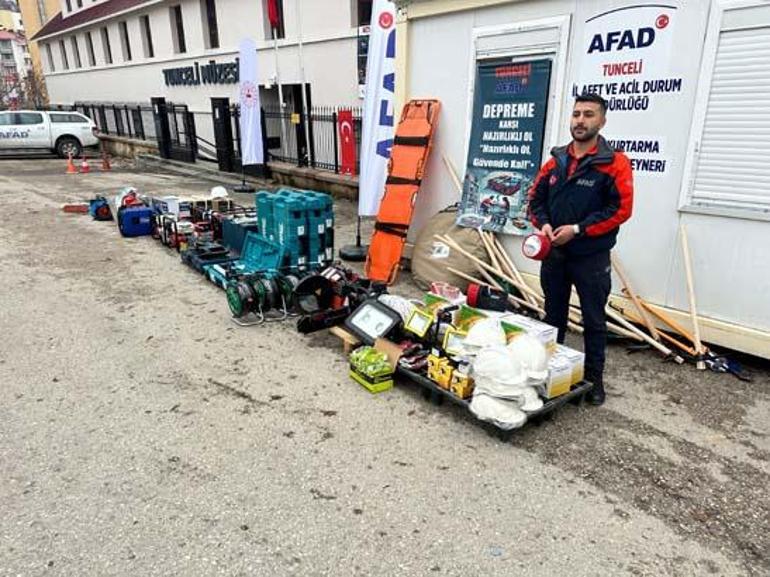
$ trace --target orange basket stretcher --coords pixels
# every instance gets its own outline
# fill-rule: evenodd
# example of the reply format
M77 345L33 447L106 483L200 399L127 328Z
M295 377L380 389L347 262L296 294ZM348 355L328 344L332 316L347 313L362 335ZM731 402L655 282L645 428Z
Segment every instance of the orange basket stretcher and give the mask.
M440 109L440 101L429 100L411 100L405 105L396 129L388 167L388 174L368 253L365 270L367 278L392 284L396 280L400 267L400 261L413 213L416 196L419 190L430 151Z

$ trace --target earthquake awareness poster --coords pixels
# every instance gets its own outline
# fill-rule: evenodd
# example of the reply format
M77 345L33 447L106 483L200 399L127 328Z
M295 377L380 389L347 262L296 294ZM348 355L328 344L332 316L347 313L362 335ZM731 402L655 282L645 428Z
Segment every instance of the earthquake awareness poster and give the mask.
M551 68L551 60L545 59L513 62L509 61L479 62L476 73L471 133L462 199L457 221L460 226L478 227L496 232L512 234L526 234L532 230L527 218L527 195L541 164L543 141Z
M634 174L661 177L670 171L671 154L667 149L667 118L676 113L676 100L683 90L683 78L669 74L673 55L678 8L659 4L627 7L618 2L616 8L607 8L607 2L580 2L579 16L584 26L578 57L578 75L572 87L572 96L585 92L600 94L608 103L608 118L606 127L602 133L614 148L624 151L631 161ZM686 46L680 45L679 50L687 50Z

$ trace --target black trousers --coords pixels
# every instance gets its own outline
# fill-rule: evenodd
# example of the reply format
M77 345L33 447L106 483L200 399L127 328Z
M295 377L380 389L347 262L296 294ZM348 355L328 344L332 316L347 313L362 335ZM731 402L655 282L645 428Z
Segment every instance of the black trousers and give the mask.
M586 379L596 383L602 383L607 335L605 309L611 289L611 266L609 250L581 256L568 255L563 249L554 248L542 263L540 276L541 284L545 297L545 322L558 328L558 342L563 344L567 326L571 288L574 284L578 295L582 311L584 331L585 373Z

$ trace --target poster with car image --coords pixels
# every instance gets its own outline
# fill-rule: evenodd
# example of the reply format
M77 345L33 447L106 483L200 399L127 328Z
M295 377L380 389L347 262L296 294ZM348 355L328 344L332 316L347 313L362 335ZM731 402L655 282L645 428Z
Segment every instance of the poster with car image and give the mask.
M527 194L540 167L552 61L548 59L517 61L507 60L479 61L476 72L472 122L462 199L457 221L458 225L483 229L501 233L523 235L533 231L527 216L528 201Z

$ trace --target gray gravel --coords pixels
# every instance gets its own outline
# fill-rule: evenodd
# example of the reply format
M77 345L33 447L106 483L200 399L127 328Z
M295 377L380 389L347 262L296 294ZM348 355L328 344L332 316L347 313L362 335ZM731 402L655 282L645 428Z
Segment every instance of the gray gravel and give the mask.
M60 212L60 204L132 184L149 191L206 190L211 184L166 174L138 174L125 163L109 174L65 177L63 161L0 160L0 199L5 213L0 225L0 383L0 575L541 575L770 575L770 367L757 359L744 359L755 375L754 383L663 363L650 351L628 355L619 344L609 348L608 403L600 409L567 406L546 423L520 430L509 443L501 443L456 407L430 405L409 384L373 397L349 380L338 341L327 335L301 337L290 323L240 329L230 322L223 293L180 264L177 255L148 239L122 239L114 225ZM338 203L339 242L352 239L354 206ZM413 290L404 274L403 290Z

